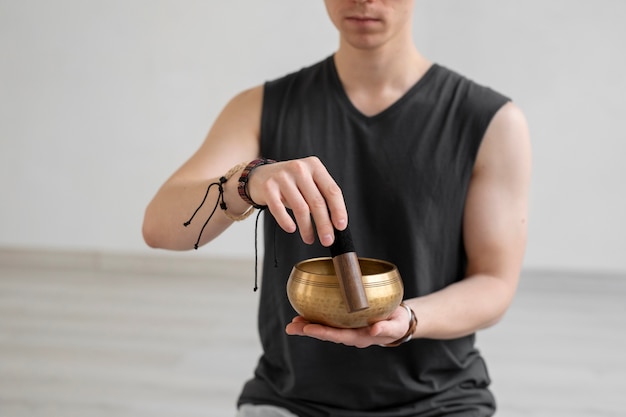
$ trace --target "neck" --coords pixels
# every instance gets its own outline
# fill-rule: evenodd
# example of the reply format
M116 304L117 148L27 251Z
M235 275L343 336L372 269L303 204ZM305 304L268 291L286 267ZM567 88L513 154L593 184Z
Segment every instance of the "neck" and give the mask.
M410 47L404 48L369 50L360 50L346 46L341 46L334 56L336 66L344 87L348 89L357 86L374 88L392 85L398 88L410 88L421 76L430 65L429 61L419 53L412 44Z
M335 63L339 77L346 93L353 103L359 110L368 115L373 115L385 109L408 91L421 78L431 65L430 61L423 57L411 42L393 48L389 46L375 49L360 49L352 47L342 42L334 57Z

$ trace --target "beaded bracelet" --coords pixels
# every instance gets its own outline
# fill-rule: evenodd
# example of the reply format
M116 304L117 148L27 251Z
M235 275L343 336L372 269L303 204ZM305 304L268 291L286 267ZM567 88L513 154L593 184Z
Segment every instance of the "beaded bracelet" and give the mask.
M234 221L241 221L247 219L254 211L255 207L250 207L245 211L241 214L236 216L231 214L227 209L226 203L225 203L222 194L220 206L227 218ZM247 166L245 162L232 167L220 180L221 185L231 178L234 173Z
M253 207L257 209L262 209L266 207L259 205L252 200L249 194L247 187L250 176L253 170L260 166L277 162L270 159L260 158L252 161L244 168L239 179L238 190L239 195L245 202L249 204Z
M393 342L384 345L382 346L389 347L396 347L411 340L418 323L418 321L413 310L403 302L399 306L404 307L409 315L409 328L405 334L400 338Z

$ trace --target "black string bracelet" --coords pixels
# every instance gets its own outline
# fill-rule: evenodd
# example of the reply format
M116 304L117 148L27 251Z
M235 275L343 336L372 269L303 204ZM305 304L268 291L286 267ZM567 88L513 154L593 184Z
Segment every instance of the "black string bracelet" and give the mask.
M255 223L255 238L255 258L254 287L255 293L258 289L258 223L261 212L267 208L267 206L261 206L257 205L249 207L244 213L238 216L234 216L227 211L227 206L224 199L224 185L233 174L243 168L250 164L243 163L234 167L225 175L219 178L218 182L214 182L208 185L206 192L201 202L188 220L182 224L186 227L189 226L196 215L206 202L211 189L216 186L218 187L218 196L210 214L200 230L196 241L194 245L194 250L198 249L201 239L204 230L216 211L218 206L222 209L225 215L232 220L236 221L240 221L245 219L251 215L255 208L259 208Z
M186 227L190 225L192 220L200 209L204 204L206 200L211 189L215 186L217 186L219 191L219 195L211 212L209 216L203 225L199 233L197 240L194 245L194 249L198 250L200 240L204 230L210 220L213 216L221 200L223 205L223 185L222 187L224 177L220 177L220 182L212 183L208 186L206 193L204 198L189 220L182 224Z

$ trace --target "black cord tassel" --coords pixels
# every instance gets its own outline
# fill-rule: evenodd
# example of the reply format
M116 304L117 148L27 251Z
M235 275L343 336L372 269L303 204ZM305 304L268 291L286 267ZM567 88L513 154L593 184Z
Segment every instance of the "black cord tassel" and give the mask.
M212 187L217 186L219 193L218 197L207 220L204 223L199 233L197 240L194 245L194 249L197 250L204 230L216 211L218 206L220 206L222 210L226 210L226 204L224 200L224 193L223 184L229 179L224 176L217 182L209 184L203 199L192 215L189 220L183 223L185 227L189 226L196 215L205 203ZM255 259L254 286L253 290L256 292L258 289L258 225L260 214L268 207L261 207L256 217L255 226ZM277 266L277 261L275 256L275 266Z
M254 287L253 289L255 293L258 289L258 226L259 218L261 214L265 209L266 208L261 208L258 212L256 217L255 224L255 238L254 236L255 242L254 241L255 251L255 262L254 283Z
M212 187L217 185L219 192L219 194L215 204L209 216L203 225L199 233L197 240L194 245L194 249L197 250L204 230L208 223L216 212L218 205L225 209L223 183L227 181L226 177L221 177L218 182L211 183L208 187L204 197L202 201L198 207L194 212L189 220L182 224L186 227L190 225L194 217L204 204Z

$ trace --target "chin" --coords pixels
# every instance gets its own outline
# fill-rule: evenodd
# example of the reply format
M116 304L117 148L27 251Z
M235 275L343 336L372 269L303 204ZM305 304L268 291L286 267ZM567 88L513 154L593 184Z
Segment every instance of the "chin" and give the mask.
M378 39L374 39L370 37L361 37L357 38L352 38L346 39L345 43L355 49L364 51L375 50L382 46L385 42Z

